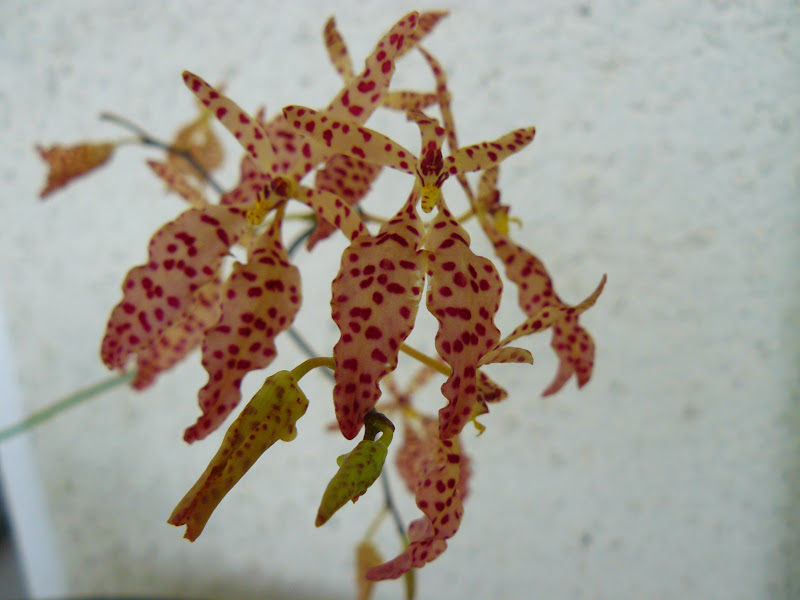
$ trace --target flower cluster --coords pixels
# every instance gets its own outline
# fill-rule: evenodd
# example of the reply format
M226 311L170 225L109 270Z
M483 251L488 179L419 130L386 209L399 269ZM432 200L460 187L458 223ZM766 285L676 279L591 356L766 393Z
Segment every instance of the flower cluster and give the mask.
M579 323L580 314L596 302L606 279L581 303L572 306L559 299L541 260L509 237L509 207L501 203L498 185L499 164L534 140L535 127L522 127L492 140L462 147L458 141L445 72L439 62L420 43L447 13L437 11L405 14L379 41L357 74L333 18L324 27L324 41L344 86L322 110L291 105L267 121L263 110L251 115L197 75L184 71L183 80L202 106L201 116L178 133L167 161L149 163L154 172L187 201L190 208L153 234L147 262L130 270L122 286L123 298L111 313L100 354L108 368L124 370L136 362L135 389L145 389L160 374L200 346L208 380L198 393L201 415L184 432L186 442L199 441L221 425L241 401L240 384L247 373L268 367L276 358L275 337L292 329L302 298L301 273L281 239L287 204L294 200L309 208L316 224L307 243L309 250L338 230L348 242L331 285L331 314L340 334L330 356L313 357L291 370L273 373L228 428L219 452L170 516L169 523L186 526L186 538L197 538L217 505L262 453L278 440L291 441L309 402L298 383L310 369L321 367L333 370L333 406L340 433L350 441L363 431L363 440L339 460L339 468L324 492L315 524L322 525L341 507L365 493L381 474L396 427L387 415L398 415L404 432L396 456L399 472L423 515L409 525L405 551L383 563L370 545L360 545L359 556L369 556L364 572L367 581L396 578L437 558L460 526L470 471L460 435L470 420L482 431L476 419L508 394L483 371L491 363L533 363L530 351L513 345L519 338L550 329L560 368L544 394L556 393L574 375L580 387L591 377L595 350L591 336ZM239 182L215 202L206 200L208 173L222 163L221 148L210 127L215 118L244 148ZM385 220L367 216L358 207L384 166L409 174L409 188ZM377 109L401 110L420 132L421 144L417 154L364 124ZM410 51L420 52L435 77L436 89L424 92L389 89L397 60ZM63 150L42 155L58 157L46 193L108 159L114 144L106 143L91 153L84 144L71 169ZM495 322L503 289L500 270L515 285L526 320L503 337ZM438 322L433 358L406 344L421 302ZM446 378L440 387L444 404L437 415L426 415L412 405L418 383L439 373ZM402 353L425 364L421 378L402 394L390 378ZM460 218L453 215L440 189L447 178L457 179L470 208ZM493 246L496 260L474 254L464 221L475 218ZM228 264L232 247L244 248L246 259ZM380 403L382 382L395 399ZM481 172L476 189L464 174Z

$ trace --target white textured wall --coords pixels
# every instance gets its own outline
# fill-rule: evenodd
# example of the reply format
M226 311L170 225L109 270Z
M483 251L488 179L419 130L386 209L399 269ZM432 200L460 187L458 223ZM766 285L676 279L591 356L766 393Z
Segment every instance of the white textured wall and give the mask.
M800 9L796 2L461 2L427 43L448 68L462 142L480 141L527 123L538 125L536 142L502 169L503 195L526 224L518 238L543 258L564 298L578 300L607 272L610 280L600 301L584 318L598 345L595 377L583 391L569 388L546 402L538 396L556 368L544 337L530 344L538 364L498 371L513 396L486 418L487 434L464 442L476 464L464 522L445 555L419 573L422 598L800 598L800 414L798 321L800 238ZM100 110L116 110L164 138L194 114L192 102L178 75L184 67L219 82L244 106L322 105L340 88L319 38L324 18L333 11L358 63L384 30L414 3L342 3L334 10L325 2L38 2L6 0L0 9L0 287L26 412L107 375L97 356L100 338L127 268L143 260L149 234L182 208L143 167L151 152L128 148L106 170L41 204L35 200L45 174L32 145L117 135L117 130L96 120ZM320 376L307 379L312 406L294 443L273 448L223 502L197 543L189 544L164 520L217 448L218 436L189 448L181 442L181 430L197 416L194 394L206 377L195 358L142 395L120 390L42 427L30 436L70 593L175 595L191 597L346 598L352 590L351 550L381 500L376 489L319 531L312 520L335 457L349 445L323 430L331 415L329 386ZM314 260L303 254L307 302L300 320L319 348L335 340L333 324L326 324L325 287L342 243L334 241ZM386 181L370 207L386 211L404 198L407 179ZM431 80L412 58L398 66L398 82L425 88ZM414 128L382 116L370 124L393 128L415 145ZM279 346L288 366L300 356L285 339ZM380 587L380 598L400 597L398 584ZM506 329L519 316L509 296ZM406 519L416 516L409 499L403 499ZM387 526L386 554L395 549ZM451 204L463 207L453 187Z

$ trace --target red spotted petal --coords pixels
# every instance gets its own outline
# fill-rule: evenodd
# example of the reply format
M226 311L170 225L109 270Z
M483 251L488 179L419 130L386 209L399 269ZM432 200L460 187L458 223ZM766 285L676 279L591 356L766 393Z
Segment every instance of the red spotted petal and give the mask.
M208 203L201 191L189 182L183 172L182 172L169 163L152 160L146 162L156 175L165 182L168 188L178 194L194 208L204 208Z
M452 156L447 158L446 163L452 163L460 173L464 173L481 169L487 169L497 164L509 156L524 148L533 140L535 133L535 126L517 129L491 142L484 142L458 149Z
M358 213L337 196L325 190L317 190L302 186L297 186L294 196L298 201L302 202L314 210L319 219L327 221L342 231L348 240L353 240L359 235L367 231Z
M604 288L606 277L605 274L596 289L586 299L574 306L570 306L561 302L547 305L527 319L500 342L498 346L504 346L512 341L524 336L539 332L567 319L573 319L593 306Z
M533 364L533 357L528 350L516 347L507 346L503 346L492 351L483 356L479 362L480 366L496 363L522 363Z
M407 90L400 90L396 91L391 91L384 97L382 106L386 108L403 112L414 110L421 110L437 103L439 99L438 94L434 93L419 92Z
M439 10L435 11L420 12L417 29L407 36L399 53L398 58L411 49L417 46L418 42L428 35L433 30L440 20L448 15L450 11L444 10Z
M364 417L374 406L381 394L379 380L395 369L400 346L412 330L423 285L424 256L419 250L422 243L422 223L410 201L398 214L382 227L377 236L359 235L343 253L340 271L332 285L332 316L342 334L333 351L336 363L334 397L335 410L341 431L347 439L355 438L362 426Z
M276 356L275 337L281 332L289 328L299 308L301 299L299 270L289 263L289 258L280 240L280 226L275 224L253 241L247 264L237 263L223 291L222 315L215 327L207 333L203 348L203 366L209 374L209 381L200 391L198 397L203 414L184 434L185 441L192 442L201 439L220 425L241 399L240 386L243 376L253 370L264 368L272 362Z
M419 16L417 12L413 11L403 17L383 36L371 54L366 58L364 71L346 85L327 108L325 112L338 118L355 119L358 124L363 123L372 112L379 106L389 86L394 70L394 60L404 48L405 40L417 30Z
M544 396L552 395L560 390L573 374L576 376L578 387L583 387L590 379L594 363L595 344L590 334L578 324L578 314L567 317L553 326L553 336L551 344L559 357L559 368L553 380L543 392Z
M529 318L504 339L501 345L523 336L538 332L552 326L554 334L551 344L559 357L560 362L557 374L543 394L548 395L555 393L575 374L580 388L590 380L594 360L594 342L589 333L578 324L578 315L593 305L602 291L606 280L604 275L596 290L581 303L573 307L563 302L554 291L551 279L542 262L525 248L514 243L507 237L501 234L488 219L482 218L481 225L492 243L496 254L505 266L506 274L518 287L520 305Z
M232 100L219 92L202 79L188 71L183 71L183 78L186 85L195 95L198 99L234 136L241 145L253 158L264 172L271 173L275 160L274 153L266 134L257 121L242 109Z
M369 190L372 183L380 173L380 167L343 155L335 155L328 160L323 168L317 172L315 180L315 189L327 191L342 199L348 206L353 206L361 200ZM307 246L309 250L320 241L326 238L335 231L335 226L323 219L318 219L317 224L308 241Z
M360 126L354 122L333 117L324 112L318 112L306 107L290 105L283 109L285 118L295 129L312 138L330 151L346 155L375 164L390 167L414 175L417 160L413 153L404 148L386 136L374 130Z
M406 428L407 444L414 447L414 459L417 463L406 475L417 476L413 485L417 505L426 515L409 525L409 545L405 551L390 561L368 570L366 576L370 580L394 579L402 575L412 568L420 568L440 555L447 548L446 540L453 536L458 529L463 512L462 502L466 496L469 471L468 458L461 452L457 436L448 440L439 440L436 435L436 422L432 420L425 423L422 438L412 439L417 435L410 426Z
M323 37L330 60L337 72L347 81L351 80L353 76L353 68L347 47L341 35L338 30L334 17L330 17L325 24L323 32Z
M245 155L241 161L240 170L240 180L236 187L221 196L220 204L231 206L238 206L246 208L256 201L256 200L265 187L269 185L271 181L271 176L261 171L249 155Z
M178 218L162 227L152 238L149 245L149 262L130 271L123 284L123 299L112 312L101 347L101 359L110 368L123 368L130 355L153 344L169 326L184 317L192 304L194 293L217 276L221 262L231 246L243 234L245 221L239 209L220 206L209 206L201 210L192 209L181 214Z
M194 303L185 317L166 329L159 339L150 346L140 351L137 356L137 375L130 385L135 389L141 390L151 385L159 373L170 368L200 344L207 330L216 324L221 314L220 282L214 281L196 291Z
M440 355L452 368L452 372L442 387L442 392L449 402L439 413L441 439L448 439L459 433L471 416L476 400L477 387L476 370L481 358L495 347L499 338L499 331L492 320L499 307L502 285L496 270L490 261L473 253L469 247L469 236L446 209L442 208L432 222L426 246L431 252L428 269L429 280L427 308L440 321L436 339L436 348Z
M380 106L389 86L394 70L394 60L403 44L404 39L416 29L418 20L417 12L412 12L396 23L394 27L382 38L365 62L365 68L359 75L349 81L323 112L327 115L340 121L347 120L356 125L363 124L376 108ZM272 121L267 129L268 136L276 148L276 172L299 181L319 163L331 154L329 147L304 138L298 133L294 118L290 120L279 118ZM304 135L311 135L310 131L303 129L299 131Z

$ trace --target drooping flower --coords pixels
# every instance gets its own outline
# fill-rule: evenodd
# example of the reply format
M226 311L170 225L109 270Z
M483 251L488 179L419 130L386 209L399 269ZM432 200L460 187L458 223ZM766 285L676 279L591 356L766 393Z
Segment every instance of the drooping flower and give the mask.
M410 524L408 530L409 546L395 558L368 570L365 577L370 580L394 579L401 576L413 568L420 568L440 555L447 547L446 541L457 532L463 513L463 501L468 493L469 461L461 449L458 436L442 441L438 434L439 425L435 419L423 418L416 422L406 422L403 444L397 455L398 469L409 490L415 494L417 506L425 515Z
M103 165L111 158L116 147L115 143L107 142L85 143L72 146L63 146L57 145L46 148L40 146L36 148L40 156L48 163L49 169L46 185L40 194L40 198L44 198L69 183L76 178L87 174Z
M232 133L248 153L252 162L243 161L240 185L222 198L222 203L189 210L157 232L151 241L148 263L132 270L123 285L124 297L112 313L101 350L102 359L111 368L124 368L128 358L156 345L166 329L189 317L195 291L219 276L222 261L233 244L246 237L258 246L260 241L249 234L248 224L257 225L261 218L289 198L295 198L311 207L319 217L339 228L351 240L364 231L364 225L353 210L329 191L304 187L296 183L319 162L331 156L329 151L309 142L288 143L282 133L290 129L292 138L298 137L279 115L265 126L197 76L185 72L184 81L210 113ZM213 345L206 334L204 365L209 372L209 382L199 393L203 414L195 425L187 430L185 437L190 442L208 435L238 403L242 376L251 369L262 367L275 335L289 326L294 313L283 315L281 324L257 329L245 322L234 325L223 323L228 315L239 322L258 312L259 298L246 295L253 306L245 306L235 286L245 275L258 273L259 252L251 251L251 261L242 268L242 277L223 285L220 325L213 330ZM325 110L329 114L346 114L361 123L378 107L392 77L395 56L409 48L409 36L417 28L417 13L409 13L383 37L365 63L365 70L344 87ZM280 281L288 297L300 295L295 273L284 257L277 261L282 270L267 281ZM242 343L242 331L250 329L246 345ZM230 362L236 367L228 376Z

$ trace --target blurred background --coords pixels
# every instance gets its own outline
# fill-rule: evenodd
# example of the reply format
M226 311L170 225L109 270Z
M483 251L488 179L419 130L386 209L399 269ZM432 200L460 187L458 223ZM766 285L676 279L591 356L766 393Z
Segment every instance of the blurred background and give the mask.
M291 103L321 108L342 86L328 59L320 36L326 17L334 13L357 68L382 34L408 9L452 8L425 44L447 71L462 144L491 139L521 125L537 125L534 144L501 167L502 197L523 224L514 237L544 260L563 299L577 303L608 273L608 283L597 305L581 318L598 345L594 377L581 391L571 382L555 397L540 397L557 369L548 336L525 341L537 363L491 370L510 396L482 420L488 431L478 438L465 429L463 445L475 461L464 521L445 554L417 574L421 598L800 598L800 316L800 202L800 7L796 2L672 1L406 2L48 2L5 0L0 6L0 299L5 317L0 425L108 376L98 357L99 342L127 269L144 261L149 235L185 208L147 169L145 159L162 157L156 149L121 148L111 165L40 203L46 170L34 146L118 138L126 132L97 119L101 110L119 113L166 141L197 112L179 74L186 68L216 83L248 111L266 103L269 116ZM217 450L222 431L190 447L181 442L182 430L197 417L196 392L207 380L196 354L142 394L120 388L0 447L10 519L31 597L106 595L195 598L352 598L354 548L383 501L374 489L318 530L312 525L321 493L349 443L326 430L333 418L328 381L314 373L303 380L311 405L294 442L273 447L224 500L195 544L165 520ZM314 346L327 353L338 336L326 302L344 240L331 238L313 254L298 253L306 300L296 322ZM411 186L407 177L385 172L364 208L384 215L395 211ZM432 77L417 55L408 55L397 65L395 88L432 89ZM399 116L381 110L368 123L415 149L419 132ZM509 286L498 323L506 333L522 319ZM279 338L276 368L293 368L303 357L287 338ZM431 323L422 310L413 344L432 352ZM228 169L217 178L235 184L239 152L220 129L229 151ZM395 477L394 488L406 523L419 513ZM378 540L387 559L399 550L388 522ZM443 192L457 214L466 206L456 186L448 182ZM403 586L395 581L377 587L376 598L400 598ZM441 405L435 382L419 399L433 412ZM2 579L0 597L21 597L21 589ZM473 227L473 248L486 256L492 251ZM256 388L264 374L246 378L245 390Z

